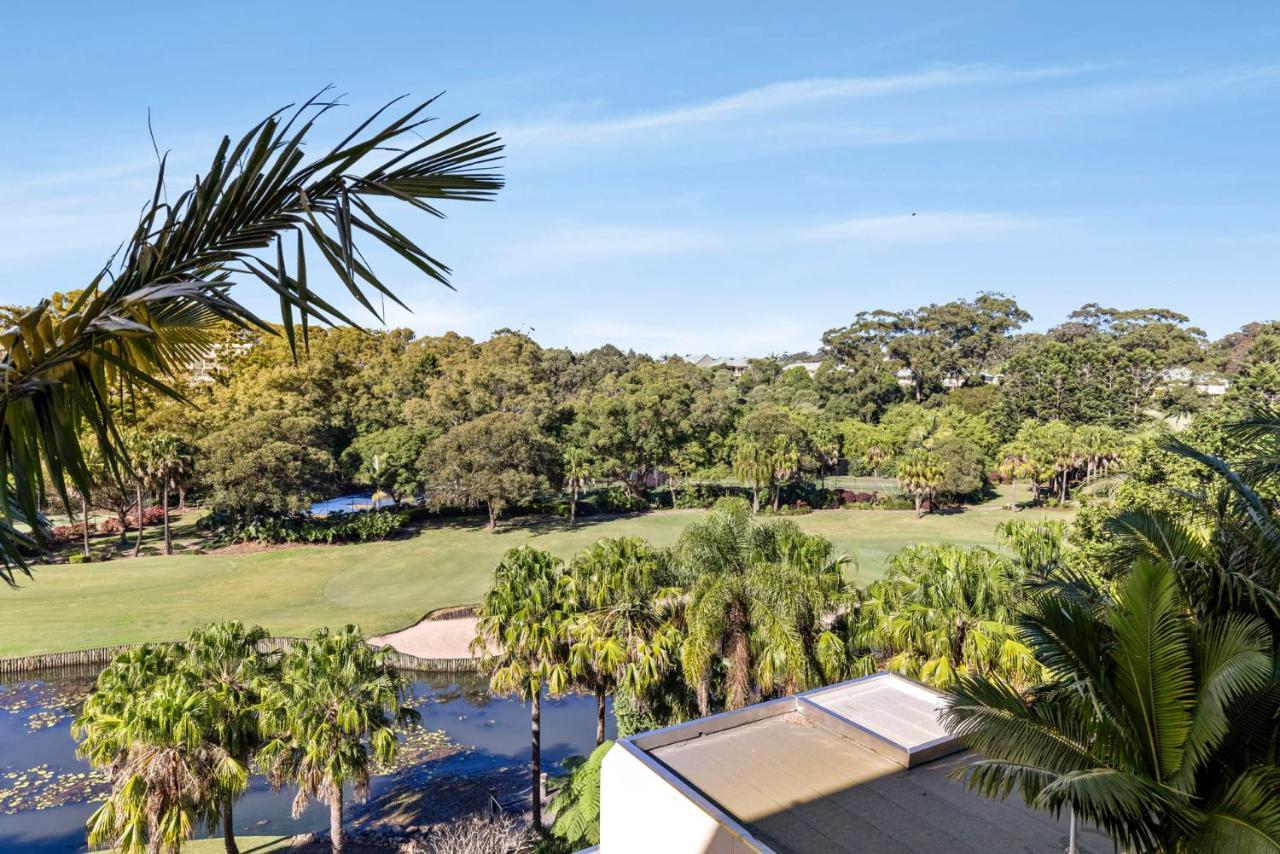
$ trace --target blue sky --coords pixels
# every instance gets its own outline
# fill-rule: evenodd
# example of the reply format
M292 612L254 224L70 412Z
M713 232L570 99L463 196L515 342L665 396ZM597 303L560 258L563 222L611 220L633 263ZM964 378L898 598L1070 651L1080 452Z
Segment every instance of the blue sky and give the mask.
M1273 3L748 3L540 4L330 3L12 3L0 10L0 301L27 302L86 282L130 229L156 166L145 124L149 107L160 147L171 151L172 181L199 172L223 133L240 132L263 114L332 82L352 106L328 123L335 136L393 95L446 93L435 113L449 119L476 112L508 141L507 187L495 204L456 206L445 223L409 220L425 247L454 266L457 293L450 293L389 260L374 263L415 311L389 313L388 322L433 334L450 328L481 337L499 327L528 328L542 343L586 348L607 341L657 353L760 354L815 347L822 332L864 309L906 307L995 289L1014 294L1044 329L1084 302L1181 309L1215 337L1250 320L1280 318L1280 5Z

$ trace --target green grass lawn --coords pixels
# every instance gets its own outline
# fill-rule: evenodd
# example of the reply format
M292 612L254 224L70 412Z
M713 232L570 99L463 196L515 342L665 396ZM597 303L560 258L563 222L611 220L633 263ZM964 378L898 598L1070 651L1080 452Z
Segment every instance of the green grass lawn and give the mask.
M357 622L369 635L399 629L441 606L478 601L488 585L493 567L507 548L529 543L565 558L602 536L642 536L659 545L668 545L703 511L669 511L595 521L587 518L571 531L560 521L506 524L491 534L476 520L432 522L413 535L385 542L340 546L306 546L235 555L178 555L115 560L103 563L38 567L18 590L0 590L0 657L180 638L195 624L230 618L263 625L276 635L299 635L319 626ZM886 556L905 545L918 542L992 543L995 524L1013 515L992 502L977 509L916 520L910 511L826 511L793 518L805 529L829 537L839 549L857 559L853 580L863 584L883 574Z

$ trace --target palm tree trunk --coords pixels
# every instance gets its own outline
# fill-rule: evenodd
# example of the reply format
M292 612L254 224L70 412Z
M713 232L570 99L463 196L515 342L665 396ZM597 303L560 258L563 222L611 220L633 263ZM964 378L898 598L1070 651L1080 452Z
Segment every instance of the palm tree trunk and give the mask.
M167 488L162 489L163 531L165 551L166 555L173 555L170 522L168 513L169 507L169 493Z
M576 519L579 489L578 482L574 478L572 485L572 492L569 524L570 528L576 524Z
M239 850L235 840L234 830L233 809L233 801L229 796L223 799L222 810L222 817L224 844L226 854L239 854Z
M777 514L779 508L781 484L775 482L770 485L773 493L773 499L772 503L773 511Z
M914 494L914 500L917 519L923 518L923 504L922 495L919 491Z
M598 687L595 692L596 706L596 746L600 746L605 741L606 735L606 695L603 687Z
M141 483L139 482L135 484L137 512L138 530L133 553L133 557L138 557L140 553L144 531L144 516L143 499Z
M330 837L332 854L340 854L344 851L343 806L343 791L342 786L338 785L334 794L330 799Z
M540 689L534 692L531 705L531 780L532 786L531 797L532 825L536 833L540 834L542 830L542 810L540 736L540 720L541 714Z
M758 514L760 502L759 501L759 482L753 482L752 489L752 502L753 514Z
M1060 492L1060 499L1062 503L1065 503L1067 494L1067 471L1064 469L1061 475Z
M1017 510L1016 485L1016 478L1011 478L1011 510Z
M86 498L82 495L82 512L83 534L83 553L86 558L90 555L89 534L89 509Z
M488 530L493 531L496 529L497 515L494 502L486 502L486 505L488 513Z

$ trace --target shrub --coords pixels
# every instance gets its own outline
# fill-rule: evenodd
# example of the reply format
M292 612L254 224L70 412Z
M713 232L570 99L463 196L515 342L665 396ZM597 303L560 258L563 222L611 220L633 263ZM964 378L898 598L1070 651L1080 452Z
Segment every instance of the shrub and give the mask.
M592 503L598 512L607 513L615 513L634 512L640 503L626 488L614 486L594 496Z
M48 533L50 543L55 544L59 544L82 540L85 529L84 522L73 525L64 525L54 526Z
M147 527L162 525L166 514L161 506L152 506L144 509L143 514L143 521ZM109 517L101 521L97 527L98 533L119 535L122 529L119 518ZM138 516L136 510L126 515L126 530L136 530L138 526Z
M245 520L222 513L213 513L201 520L200 528L209 532L215 540L229 543L244 542L330 544L341 542L364 542L385 539L407 523L409 514L403 511L372 510L354 513L337 512L321 517L299 514L266 516Z

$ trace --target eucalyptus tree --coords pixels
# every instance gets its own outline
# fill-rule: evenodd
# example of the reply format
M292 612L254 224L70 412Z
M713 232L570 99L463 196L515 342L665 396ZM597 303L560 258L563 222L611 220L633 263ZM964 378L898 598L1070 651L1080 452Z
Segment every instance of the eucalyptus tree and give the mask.
M713 697L728 710L745 706L763 694L809 688L841 677L846 669L845 644L828 625L828 617L846 602L842 571L846 558L836 555L829 540L804 533L791 521L776 521L753 528L745 501L722 500L706 518L687 527L672 550L673 567L689 588L684 613L687 634L680 654L685 679L697 690L699 708L704 714L711 708ZM714 684L719 672L723 672L723 684Z
M924 503L926 499L932 501L943 481L945 474L941 465L933 454L923 448L916 448L899 459L897 466L896 475L901 488L913 497L917 518L922 518L924 514Z
M92 491L80 436L87 431L117 474L127 459L110 406L111 390L126 385L181 399L172 379L209 349L217 323L276 332L232 294L242 281L254 281L279 296L284 333L294 344L296 311L305 348L310 321L352 323L342 312L308 285L306 259L318 252L356 302L377 315L373 296L401 301L366 264L357 236L382 244L431 279L447 284L449 270L375 209L375 201L401 201L425 215L440 216L439 201L491 199L503 183L492 167L502 148L493 134L459 138L474 117L426 133L426 101L379 125L384 107L329 149L309 157L307 143L318 119L336 105L321 93L296 109L274 112L236 142L224 137L209 167L188 190L171 195L163 160L155 188L132 234L75 299L58 308L46 301L21 314L14 325L0 332L0 577L13 584L13 570L25 570L27 555L44 549L47 524L39 509L48 490L67 503L70 484L84 495Z
M570 568L581 612L569 626L569 663L572 679L594 695L596 703L596 744L605 742L606 698L620 687L640 699L678 664L682 636L673 619L681 598L665 554L640 538L602 539L575 555Z
M334 854L345 850L343 815L345 786L350 785L358 802L367 799L371 772L375 762L385 765L394 760L400 744L394 726L416 718L416 712L403 706L410 684L393 665L387 648L375 649L366 644L358 629L349 625L341 630L318 629L307 639L290 647L282 657L279 677L268 684L259 707L260 725L264 740L256 759L275 789L289 781L299 788L292 807L295 819L313 798L328 804L330 812L330 844Z
M482 657L481 668L489 674L490 690L501 695L513 695L530 704L531 740L531 806L534 829L542 830L541 775L541 700L544 689L553 696L564 693L570 685L569 630L579 611L574 582L558 557L526 545L508 551L496 568L492 587L484 596L477 612L477 634L471 649Z
M970 674L956 680L945 715L946 726L982 756L962 771L967 784L990 797L1003 798L1016 789L1029 805L1057 813L1065 809L1108 832L1123 850L1138 852L1272 852L1280 848L1280 771L1276 757L1277 669L1274 637L1263 620L1245 613L1195 617L1174 568L1165 561L1143 558L1134 563L1107 607L1095 607L1070 592L1050 591L1034 599L1019 622L1023 635L1048 676L1026 694L999 676Z

